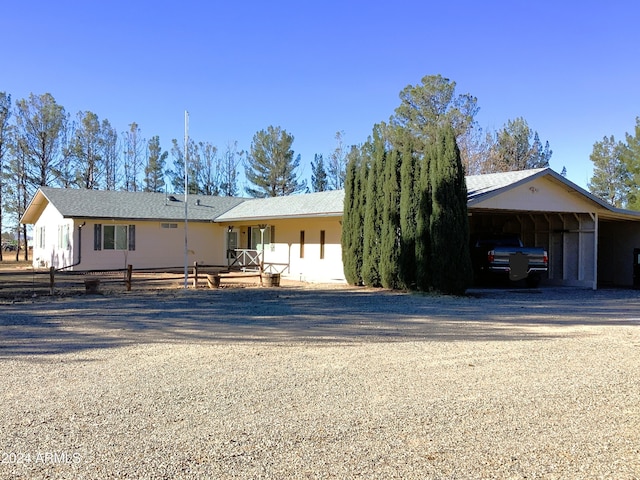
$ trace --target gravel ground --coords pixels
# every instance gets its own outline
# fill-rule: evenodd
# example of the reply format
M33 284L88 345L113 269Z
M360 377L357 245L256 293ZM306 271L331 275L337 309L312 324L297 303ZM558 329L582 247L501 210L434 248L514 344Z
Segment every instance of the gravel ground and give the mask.
M0 478L461 478L589 478L640 479L640 292L628 290L475 290L463 298L341 288L313 289L287 286L280 288L251 288L155 292L50 298L0 304L0 363L3 380L0 386Z

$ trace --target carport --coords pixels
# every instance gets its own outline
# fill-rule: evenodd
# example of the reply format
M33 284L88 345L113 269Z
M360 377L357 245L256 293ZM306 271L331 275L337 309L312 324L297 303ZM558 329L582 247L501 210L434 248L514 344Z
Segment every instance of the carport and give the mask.
M634 248L640 247L640 213L615 208L548 168L467 177L469 221L471 234L518 234L525 245L545 248L549 255L549 276L543 280L543 284L595 288L599 286L633 286L633 271Z

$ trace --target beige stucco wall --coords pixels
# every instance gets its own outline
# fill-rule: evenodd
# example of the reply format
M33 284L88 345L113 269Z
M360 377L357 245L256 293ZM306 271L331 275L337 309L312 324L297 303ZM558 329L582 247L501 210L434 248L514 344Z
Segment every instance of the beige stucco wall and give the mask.
M134 269L145 268L180 267L185 263L185 231L183 222L137 221L121 221L87 221L83 229L82 261L77 270L108 268L125 268L130 263ZM192 266L195 261L201 264L220 265L224 264L224 254L223 247L225 239L223 229L211 223L200 223L190 222L187 229L188 235L188 264ZM120 225L136 225L135 242L135 250L94 250L94 226L97 222L103 225L115 224ZM163 223L177 223L177 228L162 228Z
M560 185L543 177L513 188L499 195L473 205L474 208L504 209L509 210L558 212L578 212L582 213L593 212L598 209L593 202L588 201L583 196L570 193L567 189Z
M342 260L341 241L341 228L340 219L335 217L309 219L290 219L265 221L264 223L275 228L274 242L265 248L264 263L289 264L288 268L281 272L283 277L311 282L345 282ZM248 226L256 227L257 223L237 222L233 225L235 231L239 232L239 248L247 248L249 244L248 235ZM324 258L320 259L320 233L323 229L325 233ZM300 231L305 231L304 255L301 259L300 238ZM273 268L283 268L281 265Z
M179 267L184 266L185 256L185 231L183 222L178 222L176 228L162 228L162 223L176 223L155 221L134 221L78 220L64 219L54 207L48 205L34 227L34 236L33 265L40 268L72 266L80 260L78 265L73 266L73 270L114 269L125 268L130 263L135 269L146 268ZM212 223L203 223L189 222L188 227L188 261L190 266L196 261L201 264L214 265L225 265L225 229ZM136 225L135 250L94 250L94 227L97 222L103 225ZM70 246L64 250L59 244L58 227L65 224L70 226ZM45 248L39 248L37 241L38 228L45 226ZM80 236L82 244L80 248Z
M35 267L46 268L53 266L57 268L72 266L71 270L123 269L130 264L136 269L145 268L180 267L184 265L184 223L177 222L177 228L162 228L162 224L176 222L108 220L80 220L64 219L53 206L47 205L34 228L33 263ZM344 282L341 246L341 228L340 219L335 217L326 218L273 220L267 223L275 227L274 242L266 247L264 258L265 262L280 264L274 267L285 277L312 282ZM190 222L188 226L188 262L190 266L196 261L201 264L226 266L227 233L229 224L200 223ZM94 228L96 223L103 225L135 225L135 250L94 250ZM249 227L258 225L251 222L233 224L234 231L238 232L238 248L248 248ZM70 239L68 248L60 248L58 230L61 225L69 225ZM45 247L40 249L36 242L35 231L45 226ZM320 231L325 231L324 258L320 258ZM304 255L301 257L300 240L300 231L305 231Z

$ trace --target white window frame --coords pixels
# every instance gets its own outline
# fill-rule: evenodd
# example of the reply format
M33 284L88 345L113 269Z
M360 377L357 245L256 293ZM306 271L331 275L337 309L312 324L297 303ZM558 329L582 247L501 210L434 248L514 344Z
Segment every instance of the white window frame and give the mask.
M102 249L104 250L125 251L129 249L129 225L125 224L102 224ZM109 239L107 243L107 230L113 230L113 240Z
M42 225L37 228L36 237L36 244L37 248L41 249L45 249L46 245L46 226Z
M69 224L58 225L58 249L69 249L70 245Z

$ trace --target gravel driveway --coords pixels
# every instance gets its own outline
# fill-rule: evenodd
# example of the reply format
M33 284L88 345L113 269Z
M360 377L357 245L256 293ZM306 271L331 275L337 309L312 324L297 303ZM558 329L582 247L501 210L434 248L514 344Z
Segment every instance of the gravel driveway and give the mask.
M465 298L409 294L366 289L281 287L151 292L35 299L25 302L0 304L0 363L3 381L0 385L0 478L546 478L640 479L640 292L629 290L474 290Z

